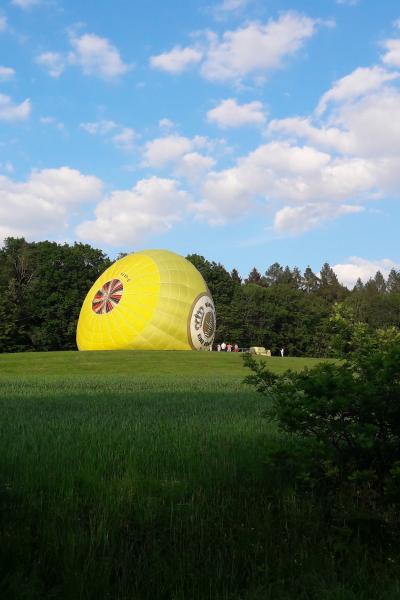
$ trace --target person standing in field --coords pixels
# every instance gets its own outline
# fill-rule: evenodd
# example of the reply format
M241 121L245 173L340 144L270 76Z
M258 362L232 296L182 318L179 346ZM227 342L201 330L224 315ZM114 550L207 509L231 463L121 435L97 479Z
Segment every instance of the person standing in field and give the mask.
M238 352L239 350L238 344L236 343L235 342L234 348L234 352Z
M281 357L284 357L284 349L283 346L280 350Z
M221 347L221 351L225 351L226 349L226 343L224 342L222 342Z
M221 344L218 343L217 347L217 351L220 352L221 350Z
M226 348L227 352L231 352L232 348L232 345L229 343L228 343Z

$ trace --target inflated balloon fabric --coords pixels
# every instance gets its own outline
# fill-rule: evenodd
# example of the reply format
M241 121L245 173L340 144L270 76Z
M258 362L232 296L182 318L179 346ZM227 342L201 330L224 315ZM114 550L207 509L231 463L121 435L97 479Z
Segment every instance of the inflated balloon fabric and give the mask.
M151 349L156 350L208 350L213 341L216 321L214 304L206 284L200 273L189 261L174 253L163 250L149 250L128 255L117 261L100 276L89 291L82 306L77 329L77 343L79 350Z

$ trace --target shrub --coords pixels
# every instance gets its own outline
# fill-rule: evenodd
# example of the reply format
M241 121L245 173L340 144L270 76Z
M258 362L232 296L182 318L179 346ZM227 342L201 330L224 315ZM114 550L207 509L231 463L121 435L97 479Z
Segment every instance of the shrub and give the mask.
M253 385L269 399L266 412L268 418L277 422L279 428L291 436L291 443L269 458L276 467L285 470L304 488L312 489L318 494L330 497L331 508L347 516L362 515L365 519L395 524L400 502L400 332L394 328L371 333L365 326L353 324L347 332L349 352L346 359L340 362L323 363L299 373L288 371L281 375L277 375L268 370L265 360L256 361L252 356L246 356L245 363L253 372L244 381Z

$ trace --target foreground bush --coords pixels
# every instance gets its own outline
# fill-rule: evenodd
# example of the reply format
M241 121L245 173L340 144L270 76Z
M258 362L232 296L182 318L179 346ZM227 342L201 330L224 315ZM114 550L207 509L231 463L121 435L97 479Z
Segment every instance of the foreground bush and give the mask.
M249 355L244 361L252 371L245 381L252 384L269 399L266 414L269 419L276 421L281 430L290 434L291 440L285 448L273 453L270 459L276 468L305 489L311 490L329 500L327 512L349 520L389 527L392 535L398 523L398 511L400 504L400 334L396 329L382 330L371 334L364 325L353 325L351 333L351 351L341 363L323 363L299 373L288 371L279 376L269 370L265 361L257 361Z

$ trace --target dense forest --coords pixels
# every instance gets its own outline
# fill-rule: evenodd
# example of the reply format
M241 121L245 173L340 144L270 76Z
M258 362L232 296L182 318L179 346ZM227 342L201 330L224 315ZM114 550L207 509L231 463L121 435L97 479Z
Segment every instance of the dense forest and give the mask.
M331 356L335 354L332 326L332 315L338 303L358 320L365 323L372 329L394 325L400 328L400 271L392 270L386 280L379 271L367 282L358 281L352 291L341 285L329 264L325 263L317 275L308 266L303 273L298 269L274 263L262 274L254 267L243 281L236 269L229 272L222 264L209 261L197 254L186 256L203 275L213 296L217 312L217 327L216 342L226 340L244 347L260 345L271 349L275 355L282 345L288 354L308 356ZM112 262L103 251L86 244L63 245L47 241L30 243L22 238L7 238L0 252L0 352L75 349L75 331L81 305L88 290L95 280Z

